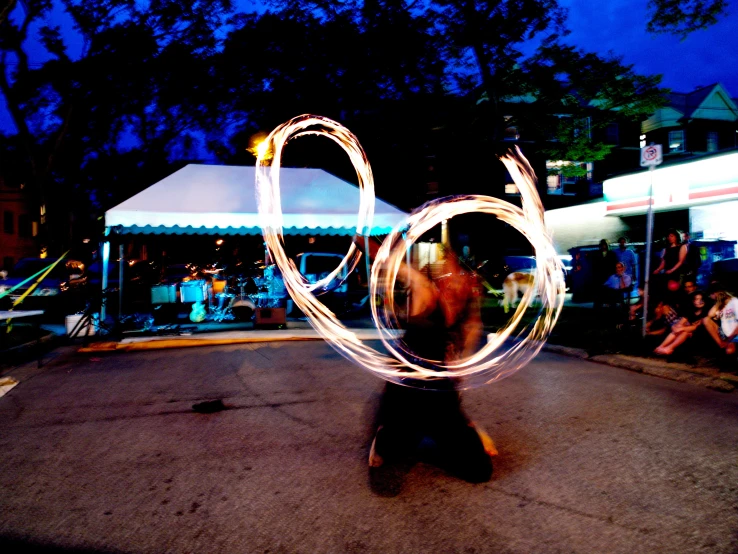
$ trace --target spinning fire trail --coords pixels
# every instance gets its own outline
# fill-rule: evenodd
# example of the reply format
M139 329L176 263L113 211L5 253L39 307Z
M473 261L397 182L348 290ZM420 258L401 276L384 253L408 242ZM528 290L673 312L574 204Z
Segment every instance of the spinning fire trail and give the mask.
M522 209L497 198L485 196L464 196L448 197L425 204L410 215L405 225L396 227L381 244L372 268L370 283L370 298L386 298L387 302L371 304L372 317L384 345L393 356L385 355L363 344L313 293L328 290L345 265L354 270L362 254L353 243L342 261L330 275L315 283L308 283L285 253L279 183L282 152L288 140L307 135L319 135L334 141L347 153L357 173L360 195L356 232L364 236L371 227L375 200L373 176L368 160L356 137L337 122L319 116L303 115L284 123L271 132L257 159L256 180L257 201L264 238L271 256L281 271L289 294L319 334L339 352L353 362L389 381L407 385L409 379L432 381L441 378L455 379L459 388L469 388L502 379L520 369L540 351L563 307L565 288L562 268L544 225L543 208L535 187L535 173L518 149L500 158L518 187L522 201ZM423 360L422 367L408 358L419 360L415 354L406 350L396 339L397 319L393 311L395 282L408 249L426 232L445 220L471 211L494 215L522 233L534 247L536 257L535 286L528 290L507 324L492 337L486 345L473 355L450 364L437 360ZM540 296L541 308L535 322L513 335L535 295Z

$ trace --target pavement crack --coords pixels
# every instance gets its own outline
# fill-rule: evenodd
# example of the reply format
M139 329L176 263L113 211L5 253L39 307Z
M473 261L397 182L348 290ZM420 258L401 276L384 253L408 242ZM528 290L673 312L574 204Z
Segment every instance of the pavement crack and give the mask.
M262 350L263 350L263 348L259 348L252 346L254 345L249 345L249 350L260 355L261 356L265 359L271 361L272 359L264 354Z
M18 429L26 429L43 428L51 426L70 426L83 424L87 424L93 422L109 422L131 420L146 418L176 415L201 416L211 416L221 412L217 412L214 414L198 414L189 407L184 409L170 410L163 410L156 412L146 413L130 414L115 416L109 416L97 418L91 418L62 421L46 421L34 424L13 426ZM281 413L291 417L280 409L284 406L316 403L316 400L310 400L305 400L274 403L275 402L245 405L228 405L224 411L248 410L264 408L277 409Z
M610 516L603 516L589 513L574 509L568 506L558 504L529 496L523 494L505 490L499 487L492 485L487 485L488 489L510 497L516 498L524 502L534 504L539 506L551 508L574 515L594 520L614 526L623 529L631 531L636 531L643 534L649 534L653 531L647 528L634 527L618 523Z

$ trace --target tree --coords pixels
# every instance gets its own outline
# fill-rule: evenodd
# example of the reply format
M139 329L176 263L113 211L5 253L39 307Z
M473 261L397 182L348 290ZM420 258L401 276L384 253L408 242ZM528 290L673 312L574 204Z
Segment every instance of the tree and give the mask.
M554 42L541 46L533 57L523 64L529 79L529 89L536 99L529 114L530 127L538 128L538 136L551 139L540 150L549 159L576 162L591 162L603 160L610 153L612 146L596 139L598 131L619 120L638 121L651 114L664 104L666 90L659 88L660 76L642 76L635 73L630 65L624 65L620 58L613 55L606 57L583 52L573 47ZM586 172L582 164L565 164L558 171L567 176L582 177ZM552 114L562 114L566 117L551 117Z
M232 8L230 1L183 3L173 0L162 0L144 5L130 0L59 0L78 34L75 38L85 43L80 53L70 54L69 38L46 20L55 5L52 0L27 0L19 3L7 2L3 14L13 10L9 17L0 20L0 88L17 130L15 139L29 169L24 182L49 219L41 221L42 241L58 252L65 237L66 219L72 188L86 181L84 171L86 164L122 149L140 149L148 160L166 163L169 151L188 142L188 131L207 121L202 104L207 102L208 65L204 62L217 47L216 31ZM35 62L29 52L41 53L43 61Z
M717 23L720 17L727 14L728 0L649 0L648 6L650 19L647 24L647 31L654 33L668 33L676 35L683 40L692 32L704 29Z
M507 129L516 129L528 141L536 141L541 154L551 159L584 162L601 161L609 152L611 147L599 141L591 131L605 126L619 118L637 118L650 113L663 102L664 90L659 88L660 76L640 76L614 55L602 56L581 51L566 44L566 10L555 0L435 0L433 4L438 40L460 93L474 101L469 128L458 131L469 134L478 142L486 142L488 152L507 147L505 133ZM579 164L562 165L562 171L578 175L585 171Z
M216 56L214 74L218 89L220 128L230 130L225 137L213 137L214 147L226 162L253 163L253 157L246 153L252 136L266 134L277 125L301 113L315 113L339 120L359 137L374 167L378 189L397 199L402 204L412 176L418 174L425 133L444 94L445 63L437 53L429 29L430 21L409 11L406 2L383 0L364 4L361 8L350 4L282 1L271 5L276 9L259 16L248 14L234 18L221 55ZM325 168L344 178L353 179L354 174L343 153L323 139L305 139L285 151L287 165L323 164Z

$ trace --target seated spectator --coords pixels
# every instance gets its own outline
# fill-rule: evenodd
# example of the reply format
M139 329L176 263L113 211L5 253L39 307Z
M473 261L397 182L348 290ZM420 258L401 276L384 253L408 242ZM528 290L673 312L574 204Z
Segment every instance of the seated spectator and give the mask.
M683 289L678 278L670 276L666 278L665 284L665 288L656 291L659 296L659 298L679 312L680 310L690 309L690 306L688 296Z
M637 290L638 296L631 300L629 307L629 321L633 322L643 316L644 294L644 290L642 287L638 287Z
M663 301L659 301L653 311L653 316L646 324L646 336L662 336L667 335L672 330L672 326L678 322L680 318L677 312L673 308Z
M728 355L734 355L736 351L736 342L738 342L738 298L735 298L721 287L713 290L710 295L715 303L706 316L703 321L705 329L721 349Z
M671 326L671 331L661 345L654 350L654 353L662 355L669 355L673 354L674 350L686 341L691 338L701 325L707 313L706 305L703 293L698 291L691 295L692 308L684 312L684 317L679 318L675 324Z
M686 296L691 297L693 293L697 292L697 286L695 281L691 279L685 278L682 284L682 290Z
M630 293L632 286L632 277L626 273L625 263L620 262L615 263L615 273L608 278L603 285L603 290L602 295L603 303L613 307L619 304L624 306L626 299L629 300Z

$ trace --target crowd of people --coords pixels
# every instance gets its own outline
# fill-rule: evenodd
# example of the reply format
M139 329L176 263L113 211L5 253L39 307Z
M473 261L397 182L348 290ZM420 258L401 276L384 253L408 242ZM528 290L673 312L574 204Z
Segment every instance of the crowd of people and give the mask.
M651 346L653 354L659 356L672 356L676 351L709 356L714 354L735 355L738 341L738 298L733 297L720 282L710 282L703 291L697 288L697 274L701 264L700 250L690 241L689 234L670 228L667 233L665 246L658 254L658 261L651 270L645 328L647 341ZM639 276L638 257L625 237L620 237L617 248L611 248L606 240L601 240L597 251L585 255L580 252L575 254L572 263L572 290L574 303L592 299L595 311L614 314L619 321L619 326L628 325L636 328L642 321L644 310L644 288Z

